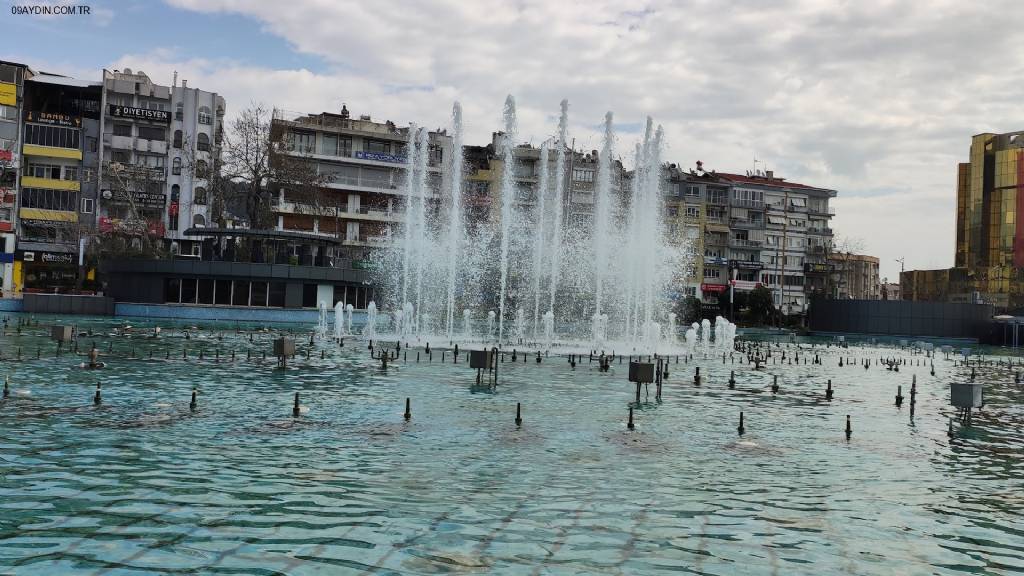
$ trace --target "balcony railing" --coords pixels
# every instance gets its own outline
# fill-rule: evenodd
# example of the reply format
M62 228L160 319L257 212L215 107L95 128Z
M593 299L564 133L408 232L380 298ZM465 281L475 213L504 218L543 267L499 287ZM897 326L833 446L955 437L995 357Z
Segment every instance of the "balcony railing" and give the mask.
M763 245L763 241L745 239L737 238L729 238L729 246L733 247L744 248L761 248Z
M728 241L726 238L713 236L705 236L704 241L704 245L717 246L728 246Z
M755 229L764 227L764 220L756 220L737 218L730 218L730 224L732 227L743 228Z
M743 199L733 198L731 201L731 205L737 207L742 207L746 208L763 210L765 207L764 201L760 200Z
M834 231L830 228L826 227L808 227L806 232L817 234L832 235Z

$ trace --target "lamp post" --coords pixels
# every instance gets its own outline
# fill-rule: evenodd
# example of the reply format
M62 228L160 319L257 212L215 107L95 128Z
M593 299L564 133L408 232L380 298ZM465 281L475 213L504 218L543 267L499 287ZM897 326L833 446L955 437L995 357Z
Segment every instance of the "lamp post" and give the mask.
M730 295L730 321L735 323L734 306L734 296L735 286L738 268L731 268Z

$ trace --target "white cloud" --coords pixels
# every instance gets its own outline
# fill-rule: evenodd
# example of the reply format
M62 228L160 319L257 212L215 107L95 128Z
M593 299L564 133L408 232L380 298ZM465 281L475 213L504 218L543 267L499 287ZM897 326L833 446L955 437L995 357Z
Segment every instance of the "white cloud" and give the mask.
M304 53L316 55L328 63L327 71L273 70L214 60L182 60L161 52L124 56L117 64L168 74L175 68L194 85L222 92L233 110L253 100L301 111L335 110L345 101L353 113L434 127L445 125L453 99L463 102L470 142L484 143L500 125L502 103L507 92L518 98L521 138L538 142L554 132L558 103L563 96L571 101L572 133L584 147L599 148L598 126L606 110L615 110L617 123L633 123L650 114L666 127L669 159L689 167L698 158L719 171L744 171L756 155L786 178L839 189L837 233L865 239L866 251L882 258L882 273L892 278L899 272L895 257L905 256L909 267L951 266L956 162L965 160L970 136L983 130L1006 131L1021 128L1018 81L1024 68L1017 43L1024 16L1013 2L1001 0L982 3L877 1L832 3L807 1L731 2L653 0L649 2L433 1L375 3L319 0L170 0L171 4L193 11L242 13ZM620 135L619 151L630 150L632 135Z

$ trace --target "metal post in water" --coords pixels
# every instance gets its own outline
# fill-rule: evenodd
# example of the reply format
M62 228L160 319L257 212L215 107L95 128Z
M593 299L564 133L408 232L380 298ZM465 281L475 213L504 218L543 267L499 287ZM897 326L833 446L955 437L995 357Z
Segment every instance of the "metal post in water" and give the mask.
M411 419L411 401L409 397L406 398L404 418L407 421Z

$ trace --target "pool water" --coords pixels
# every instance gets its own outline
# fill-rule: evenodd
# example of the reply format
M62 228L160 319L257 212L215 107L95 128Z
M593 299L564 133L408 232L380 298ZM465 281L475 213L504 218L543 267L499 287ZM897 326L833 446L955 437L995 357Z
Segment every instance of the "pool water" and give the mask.
M478 386L464 354L456 365L416 346L383 371L362 341L316 341L307 360L308 327L295 327L299 355L281 370L270 357L275 333L236 332L234 325L193 331L187 340L180 327L166 327L159 339L147 338L152 322L138 321L134 335L114 336L110 319L74 319L97 335L80 339L79 353L56 353L46 318L16 334L14 316L2 341L2 370L10 376L10 397L0 404L0 574L655 574L1012 574L1024 572L1024 385L1013 383L1017 368L995 363L976 367L978 380L986 383L986 407L949 439L949 382L966 380L971 370L939 355L932 377L925 356L889 347L813 348L804 343L799 364L769 364L764 371L753 371L740 356L672 361L660 404L652 386L635 410L635 431L625 426L635 389L627 380L627 360L603 374L586 357L574 368L557 356L500 363L497 387ZM94 339L108 367L93 371L78 368ZM906 358L897 373L875 363L881 357ZM911 415L908 390L916 374L918 395ZM301 417L292 418L293 394L300 392ZM772 356L791 358L795 348L784 344ZM907 398L901 409L893 405L898 385ZM102 404L93 405L96 382L102 382ZM198 410L188 409L193 386L198 390ZM831 403L823 397L829 378L836 393ZM740 411L745 414L745 435L736 432ZM694 367L701 366L702 386L693 385ZM522 403L523 425L514 424L517 403ZM410 398L412 419L404 420L405 399ZM843 434L847 415L851 416L852 437ZM779 393L770 392L773 375L779 375ZM823 364L803 364L817 353ZM735 369L736 389L725 384Z

